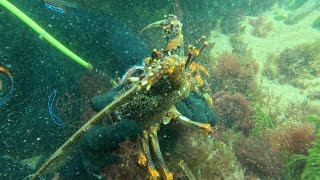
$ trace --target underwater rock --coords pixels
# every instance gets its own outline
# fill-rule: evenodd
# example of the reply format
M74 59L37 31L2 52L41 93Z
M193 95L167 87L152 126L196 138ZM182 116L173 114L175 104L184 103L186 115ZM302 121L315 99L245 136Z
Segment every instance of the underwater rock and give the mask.
M1 156L0 159L0 168L1 170L0 175L0 179L22 179L29 175L33 170L32 168L12 158L4 156Z
M113 154L114 151L118 149L119 145L118 143L123 142L130 139L135 139L140 132L136 122L133 120L125 119L115 124L107 126L96 126L87 133L84 136L81 140L81 147L82 157L87 169L88 170L93 173L98 174L105 166L114 164L118 159L116 154Z

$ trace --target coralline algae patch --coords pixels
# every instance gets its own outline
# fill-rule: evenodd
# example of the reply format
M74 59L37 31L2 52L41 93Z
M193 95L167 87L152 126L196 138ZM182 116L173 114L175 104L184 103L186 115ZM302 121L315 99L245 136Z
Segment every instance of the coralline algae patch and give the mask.
M311 86L305 89L301 89L285 83L284 84L280 84L276 81L268 79L266 76L263 76L263 71L268 64L268 56L273 55L278 56L281 52L287 48L291 48L308 43L314 43L320 39L320 31L316 29L312 28L313 23L319 16L319 11L313 11L297 23L293 25L289 25L285 24L284 20L275 20L275 13L282 9L275 8L262 14L262 15L267 21L272 23L272 31L265 37L258 37L253 34L254 28L250 23L253 19L257 19L259 17L246 16L241 23L242 27L244 27L242 32L236 35L245 43L251 52L252 56L260 66L260 70L257 78L265 90L267 92L272 94L272 96L277 96L281 97L283 105L288 105L289 103L302 102L309 99L307 98L314 89L320 89L320 78L315 78L310 81ZM211 56L215 59L225 52L232 52L232 46L230 42L230 35L224 35L215 30L213 30L209 38L209 42L216 45L210 52ZM320 105L320 100L313 100L313 102Z

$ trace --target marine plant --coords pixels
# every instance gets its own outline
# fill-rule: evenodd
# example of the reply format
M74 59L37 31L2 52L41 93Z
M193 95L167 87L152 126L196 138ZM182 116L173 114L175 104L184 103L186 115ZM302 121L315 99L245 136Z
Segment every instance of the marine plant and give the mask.
M300 45L293 48L288 48L284 50L277 56L269 56L268 62L274 69L267 69L268 72L265 72L266 75L269 75L281 83L289 83L295 86L301 87L303 89L308 86L313 84L308 82L319 76L320 72L320 65L319 61L320 55L320 41L317 40L313 43L309 43Z
M306 120L307 120L316 124L316 129L319 129L320 127L320 116L316 114L310 114L306 116Z
M245 139L241 139L236 143L234 148L238 159L243 166L250 172L259 176L259 178L280 178L278 177L295 179L296 175L301 173L307 158L308 149L311 148L312 141L315 139L314 126L312 123L306 122L288 122L264 131L258 131L253 135L251 135Z
M218 179L225 178L238 179L244 176L244 171L238 164L233 148L234 142L235 144L238 140L241 134L228 130L224 133L222 139L220 140L199 136L199 133L192 131L190 127L178 126L179 131L178 133L179 143L174 144L168 143L161 144L161 149L165 151L164 157L169 163L168 165L176 179L184 179L189 178L209 180L213 178ZM101 174L105 179L130 179L130 177L144 178L147 178L147 174L141 169L136 160L139 157L140 149L137 143L129 140L119 144L120 148L114 155L118 158L118 162L106 167ZM177 131L173 133L177 135ZM168 138L176 138L177 136ZM155 166L159 166L158 162ZM171 128L176 125L171 125Z
M256 103L252 105L253 113L253 119L255 126L252 130L252 134L261 134L261 132L264 132L269 129L274 129L276 126L275 119L261 108L261 106Z
M315 145L319 138L315 131L319 129L320 123L317 123L320 119L317 115L309 115L305 118L307 121L296 123L290 122L289 125L295 127L294 129L290 127L286 129L288 125L284 124L284 125L281 129L283 130L274 131L273 134L280 134L281 131L286 131L281 134L288 134L280 136L281 142L279 142L279 138L274 141L274 145L283 151L285 151L284 156L286 160L286 165L284 171L284 175L286 179L290 178L291 179L300 179L303 173L308 173L307 177L301 179L308 179L317 176L318 170L314 171L312 170L316 170L312 168L308 169L307 166L307 161L312 154L317 153L317 149L316 145ZM311 163L314 159L315 156L311 158ZM315 164L310 164L313 165L318 166ZM316 163L319 159L315 161ZM299 178L296 177L299 175ZM278 135L275 136L279 137Z
M308 94L307 97L308 98L311 100L320 100L320 91L318 90L314 90L316 91L312 91L312 93Z
M260 126L266 128L275 128L275 124L273 119L258 106L257 105L253 107L254 111L254 115L255 123L256 126Z
M255 75L257 74L258 68L257 64L251 60L241 61L236 54L232 53L224 53L219 57L215 66L210 69L210 74L212 74L210 81L209 81L212 88L215 93L222 91L226 91L234 93L240 93L246 96L247 98L252 99L256 98L259 90Z
M239 93L234 93L223 91L220 92L213 95L213 107L217 114L219 121L219 125L226 128L234 128L241 131L247 135L254 126L253 118L253 114L251 106L251 104L244 96Z
M284 164L283 172L281 178L284 179L300 180L301 179L301 175L305 166L306 161L306 157L305 155L297 154L290 154L287 152L282 152L285 166Z
M104 168L100 175L105 179L132 179L130 178L135 177L138 179L145 179L147 178L147 174L142 172L145 171L140 167L136 161L140 153L138 143L130 141L131 140L126 140L126 141L119 144L119 150L113 154L118 158L118 159L116 163L112 164L111 165Z
M312 179L315 177L320 177L320 154L320 133L319 129L320 125L320 116L318 115L311 115L307 118L311 121L315 122L317 127L317 132L316 136L315 141L312 142L313 147L312 148L308 150L308 155L306 159L306 165L301 177L303 179Z
M301 154L306 155L308 151L308 149L312 147L311 143L315 138L315 131L314 126L312 123L306 122L294 122L290 121L292 122L284 123L278 127L278 128L268 132L268 135L271 141L275 147L281 151L285 151L289 153L290 154Z
M244 42L239 33L236 34L231 36L229 40L231 44L232 48L232 53L236 54L241 60L242 61L250 61L251 58L252 60L252 55L251 50L248 46L248 44Z
M265 38L270 34L273 29L273 23L270 21L264 16L261 15L255 19L251 19L249 22L252 26L254 28L252 32L252 36L253 35L257 37Z
M280 151L274 148L268 139L262 135L257 137L253 136L245 137L241 138L234 146L234 150L238 160L241 164L246 170L246 174L253 174L257 175L261 179L269 179L276 178L280 177L282 171L283 165L283 160Z
M204 138L195 136L189 136L185 140L178 144L174 151L181 155L177 156L184 160L191 171L197 179L202 179L206 180L215 179L226 179L233 176L240 168L237 163L236 157L232 147L233 144L229 144L221 141L208 138ZM191 148L185 148L187 144L187 146ZM237 138L236 136L233 138ZM230 140L233 141L234 139Z

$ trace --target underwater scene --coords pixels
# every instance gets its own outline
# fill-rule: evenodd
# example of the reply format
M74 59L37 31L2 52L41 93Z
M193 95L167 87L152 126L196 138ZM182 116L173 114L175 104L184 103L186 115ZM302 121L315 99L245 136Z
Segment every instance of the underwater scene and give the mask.
M267 180L271 179L292 180L320 180L320 0L208 0L198 1L178 0L156 1L128 0L114 1L94 0L36 0L30 1L0 0L0 180L142 180L146 179L215 180Z

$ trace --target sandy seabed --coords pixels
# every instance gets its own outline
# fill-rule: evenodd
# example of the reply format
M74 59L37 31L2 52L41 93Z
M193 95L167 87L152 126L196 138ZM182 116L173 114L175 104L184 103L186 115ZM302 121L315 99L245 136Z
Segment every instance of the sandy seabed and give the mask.
M262 73L267 61L268 56L272 54L277 55L281 53L284 49L293 47L307 43L313 43L320 39L320 31L311 27L315 19L319 17L320 11L316 10L310 13L297 23L293 25L287 25L282 21L274 20L275 12L281 10L275 7L271 10L261 14L273 23L273 31L265 38L256 37L252 35L253 28L250 24L249 21L258 17L246 16L241 23L245 28L244 32L239 35L243 42L247 44L249 49L251 49L253 58L255 59L260 66L260 70L258 74L258 80L261 84L265 92L270 94L275 97L280 97L282 105L287 106L291 103L301 103L305 101L310 101L311 103L320 107L320 100L312 100L306 97L315 90L320 90L320 77L313 79L310 83L311 85L305 89L300 89L289 84L280 84L276 81L266 78ZM232 48L229 40L230 36L222 34L214 30L209 38L209 43L215 43L215 47L210 51L212 57L216 58L225 52L231 52Z

